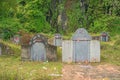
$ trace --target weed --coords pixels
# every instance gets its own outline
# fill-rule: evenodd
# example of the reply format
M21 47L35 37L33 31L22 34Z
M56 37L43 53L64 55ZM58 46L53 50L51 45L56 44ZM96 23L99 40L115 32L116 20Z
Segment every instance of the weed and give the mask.
M120 65L120 61L119 63L120 59L120 45L118 44L119 42L117 39L114 45L111 45L107 43L101 43L101 62L104 62L116 65Z

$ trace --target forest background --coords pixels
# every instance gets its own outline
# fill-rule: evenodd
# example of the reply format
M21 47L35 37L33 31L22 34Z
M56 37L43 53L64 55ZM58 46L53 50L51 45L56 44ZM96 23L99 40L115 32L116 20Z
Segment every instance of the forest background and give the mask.
M118 0L0 0L0 36L5 39L8 39L16 34L21 30L22 30L29 33L50 33L48 34L60 33L64 35L69 35L69 34L74 32L77 28L81 28L81 27L85 28L91 33L100 33L105 31L109 33L112 37L113 36L117 34L120 34L120 1Z

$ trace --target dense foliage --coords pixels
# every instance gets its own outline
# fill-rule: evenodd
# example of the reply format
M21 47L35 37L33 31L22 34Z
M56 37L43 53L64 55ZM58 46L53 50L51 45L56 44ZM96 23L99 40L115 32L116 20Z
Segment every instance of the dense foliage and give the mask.
M120 4L119 0L76 0L72 1L74 0L67 0L70 6L69 5L69 9L65 9L67 10L68 18L69 22L68 20L68 25L70 28L68 29L73 30L75 27L75 29L79 27L84 27L92 32L96 33L99 32L106 31L114 33L114 32L118 33L120 29ZM72 2L70 3L69 1L70 1Z
M41 32L46 33L56 33L54 32L69 33L74 32L77 28L82 27L86 28L88 30L92 33L99 33L105 31L109 32L112 34L120 34L119 29L120 31L120 1L118 0L1 0L0 3L0 32L2 37L6 39L10 38L20 30L23 30L28 32L37 33Z

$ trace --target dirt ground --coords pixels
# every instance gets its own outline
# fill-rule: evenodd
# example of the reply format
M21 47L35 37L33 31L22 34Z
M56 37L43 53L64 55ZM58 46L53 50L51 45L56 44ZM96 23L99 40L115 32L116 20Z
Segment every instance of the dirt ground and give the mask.
M63 66L62 73L63 73L62 80L120 80L120 66L115 66L106 64L102 65L93 66L89 64L85 65L86 64L66 64Z

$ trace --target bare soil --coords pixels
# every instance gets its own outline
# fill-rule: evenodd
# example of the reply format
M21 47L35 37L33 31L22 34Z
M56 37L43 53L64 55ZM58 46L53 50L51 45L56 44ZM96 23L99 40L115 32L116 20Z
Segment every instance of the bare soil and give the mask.
M63 74L62 79L63 80L120 80L120 66L115 66L107 64L94 66L89 64L85 65L86 64L64 64L62 71Z

